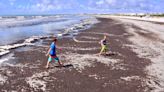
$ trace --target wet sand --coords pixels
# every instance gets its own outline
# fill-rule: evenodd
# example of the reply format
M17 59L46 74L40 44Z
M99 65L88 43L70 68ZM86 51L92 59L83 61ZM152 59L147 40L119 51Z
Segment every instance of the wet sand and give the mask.
M138 57L136 53L134 53L129 47L123 46L126 44L132 44L127 38L134 35L129 34L126 32L123 24L117 21L111 19L101 18L97 18L101 22L94 25L90 28L81 32L73 38L67 37L58 40L58 46L63 49L57 51L58 55L61 60L65 66L63 67L58 67L58 64L53 62L48 70L44 68L47 60L45 53L47 52L47 48L43 47L35 46L30 46L30 49L26 51L13 50L14 58L13 60L7 61L12 64L5 63L6 65L1 66L0 73L0 88L1 92L5 91L10 92L10 91L25 92L33 92L31 91L40 92L149 92L153 89L147 86L145 82L147 78L147 72L144 68L150 64L150 60L143 58ZM97 43L103 38L103 34L106 34L107 36L109 51L108 55L97 56L96 54L100 51L100 44ZM49 46L49 45L52 40L47 38L43 42L45 46Z

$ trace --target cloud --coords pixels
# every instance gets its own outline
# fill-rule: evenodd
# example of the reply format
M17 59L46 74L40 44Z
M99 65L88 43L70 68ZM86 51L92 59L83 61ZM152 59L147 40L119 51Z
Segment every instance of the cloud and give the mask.
M101 0L96 2L97 5L100 5L104 4L104 0Z
M105 0L107 3L111 5L116 3L116 0Z
M93 7L100 10L110 11L114 10L119 12L120 11L127 11L132 12L130 11L134 12L136 11L137 13L137 11L143 12L156 11L154 10L158 8L159 11L159 6L158 4L160 4L160 0L155 1L156 0L98 0L94 2L93 0L92 0L89 7ZM158 1L158 3L156 2Z
M14 4L16 0L9 0L10 4L10 5L14 5Z
M73 9L75 5L75 1L74 3L73 0L67 1L69 0L42 0L38 2L32 5L31 4L31 9L33 9L33 10L42 12L47 11L61 10L64 9Z

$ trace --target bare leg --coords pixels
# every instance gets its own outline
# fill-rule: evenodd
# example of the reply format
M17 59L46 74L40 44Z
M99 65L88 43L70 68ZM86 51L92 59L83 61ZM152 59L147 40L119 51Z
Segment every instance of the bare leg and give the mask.
M101 52L100 50L99 57L103 52L104 48L101 48Z
M49 67L49 63L51 62L47 61L46 69L47 68Z
M101 53L100 51L99 56L102 55L102 51Z
M59 59L58 63L62 68L63 65L60 61Z
M107 49L104 50L105 55L107 55Z

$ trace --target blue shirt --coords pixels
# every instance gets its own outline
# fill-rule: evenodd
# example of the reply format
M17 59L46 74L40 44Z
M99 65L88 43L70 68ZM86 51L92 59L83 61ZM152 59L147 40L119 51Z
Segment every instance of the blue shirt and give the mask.
M54 42L52 42L50 46L51 49L49 54L52 56L55 56L56 54L56 46Z

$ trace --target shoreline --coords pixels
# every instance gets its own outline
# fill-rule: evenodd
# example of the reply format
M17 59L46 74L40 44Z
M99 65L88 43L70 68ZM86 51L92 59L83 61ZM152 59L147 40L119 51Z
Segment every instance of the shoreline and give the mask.
M119 18L124 19L135 20L140 21L151 22L157 24L162 24L163 26L164 22L164 17L142 17L128 16L121 16L107 15L94 15L94 16L102 18L117 18L115 19Z
M145 83L147 78L147 73L145 70L146 66L150 65L150 60L143 58L138 57L136 53L131 50L130 48L125 46L125 44L133 44L127 38L134 35L127 33L125 27L124 29L124 24L121 23L112 19L102 18L98 18L101 22L93 25L91 28L81 31L73 38L64 37L58 40L58 46L62 48L62 50L58 52L58 56L65 65L66 67L58 68L57 64L51 64L50 69L45 69L44 67L48 58L44 56L48 48L33 46L31 50L23 51L13 51L15 57L14 61L9 62L15 62L13 65L7 64L3 66L0 70L1 74L0 77L0 81L3 80L0 85L2 91L39 91L44 92L42 91L54 92L54 90L58 92L109 92L109 90L112 92L128 92L144 92L144 91L148 92L154 89L151 88ZM106 56L102 56L98 57L96 54L99 52L100 48L98 41L103 38L103 34L107 34L107 39L109 42L108 47L109 45L110 54ZM49 46L51 39L43 40L44 45Z

